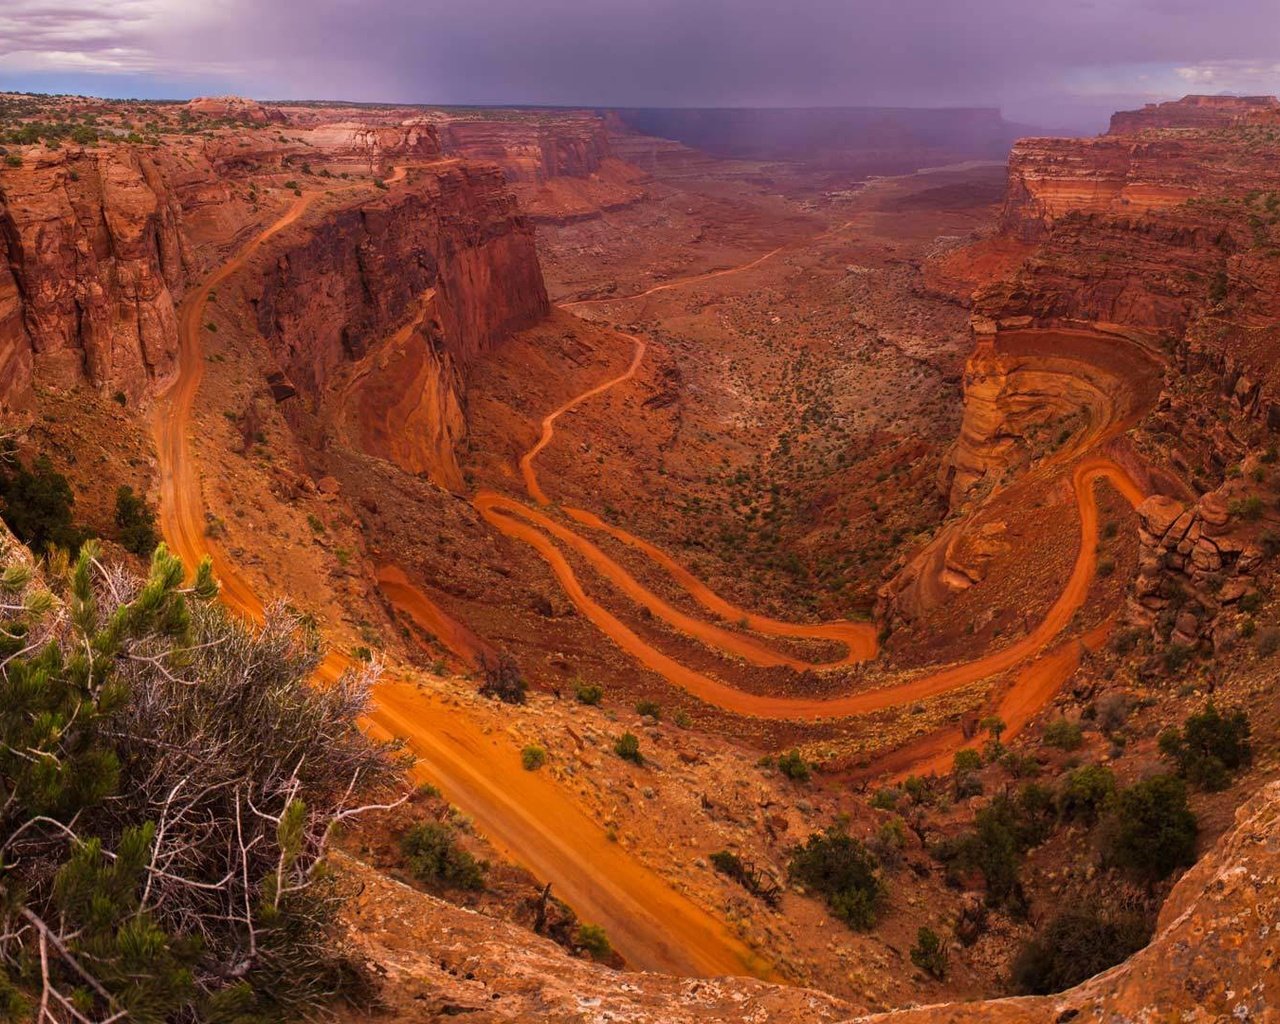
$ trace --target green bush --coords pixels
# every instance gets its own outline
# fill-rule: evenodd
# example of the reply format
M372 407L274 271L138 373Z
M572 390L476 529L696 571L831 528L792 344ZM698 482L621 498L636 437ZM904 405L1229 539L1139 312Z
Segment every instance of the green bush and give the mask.
M1064 718L1059 718L1050 722L1045 726L1043 734L1043 742L1048 745L1066 751L1073 751L1079 749L1083 742L1083 733L1079 725Z
M1085 903L1077 908L1062 912L1041 929L1038 934L1022 946L1011 968L1014 988L1021 994L1046 995L1064 991L1123 961L1147 943L1151 929L1145 920L1135 915L1104 917Z
M395 762L357 727L370 698L368 684L349 676L319 688L308 682L320 659L319 645L292 619L274 615L252 632L211 601L217 590L207 561L189 586L181 562L158 546L146 581L99 569L95 545L86 542L55 597L41 585L12 542L0 540L0 789L6 796L0 839L5 852L0 957L0 993L41 981L45 959L51 1006L75 1007L81 1020L274 1020L308 1016L337 989L350 993L361 977L340 948L335 924L346 890L325 865L328 840L339 817L404 780Z
M614 750L618 757L632 762L638 765L643 765L644 759L640 750L638 738L630 732L625 732L615 741Z
M970 748L965 748L956 752L953 761L953 773L959 775L972 773L981 769L983 765L981 754L977 750Z
M777 760L777 766L780 772L789 779L800 782L808 781L811 776L811 767L804 759L798 749L792 749L779 756Z
M41 455L35 459L30 470L19 464L10 472L0 466L0 497L4 520L16 536L36 552L44 552L53 548L64 548L74 555L89 535L87 531L74 525L72 514L75 498L67 478L56 471L47 456ZM12 456L11 449L2 454Z
M1231 775L1252 763L1250 724L1247 714L1238 708L1223 715L1211 701L1203 711L1187 718L1182 729L1170 729L1161 734L1159 744L1162 754L1176 764L1178 773L1192 784L1211 791L1225 789L1230 783Z
M1188 806L1184 783L1174 776L1159 775L1138 783L1120 793L1114 802L1114 808L1103 823L1101 838L1104 864L1118 868L1140 879L1158 882L1179 867L1190 865L1194 861L1195 843L1198 828L1195 816Z
M868 930L873 927L886 897L886 892L874 857L862 842L849 836L844 830L833 826L824 832L812 834L803 846L797 847L792 853L788 869L790 878L823 895L833 914L854 930Z
M1051 826L1052 795L1040 785L1027 784L1013 796L1001 793L977 813L973 830L965 835L941 843L936 850L942 859L961 871L975 871L982 875L986 886L988 903L1003 905L1016 912L1025 911L1025 901L1019 876L1022 857L1026 851L1043 841Z
M413 876L425 884L439 888L477 891L484 889L487 866L457 845L453 828L440 822L427 821L413 827L401 838L401 848Z
M1113 772L1104 765L1088 764L1074 770L1067 775L1058 793L1057 804L1060 816L1066 821L1079 821L1094 824L1117 792Z
M577 946L588 953L594 960L604 960L610 957L612 950L610 942L604 929L600 925L584 923L580 925L577 932L576 941Z
M127 550L139 556L149 556L158 544L160 539L156 530L156 515L141 496L137 495L130 486L125 485L119 488L116 495L115 512L115 522L119 532L119 542Z
M916 942L910 951L912 963L937 980L945 979L948 967L948 950L940 936L930 928L922 926L918 929Z
M651 717L656 720L661 719L661 710L660 706L657 702L650 700L641 700L636 703L635 708L636 714L642 717Z
M598 684L578 681L575 692L577 701L582 704L594 706L600 704L604 693L603 687Z
M547 759L547 754L544 748L535 744L524 746L521 753L522 767L528 771L534 771L544 766Z

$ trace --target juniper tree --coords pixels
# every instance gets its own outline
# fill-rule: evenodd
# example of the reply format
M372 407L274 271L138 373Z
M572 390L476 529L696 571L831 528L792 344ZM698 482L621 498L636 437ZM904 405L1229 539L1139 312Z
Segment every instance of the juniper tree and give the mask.
M360 733L355 721L367 706L371 675L348 676L323 689L307 682L320 657L317 639L276 608L259 630L250 630L211 601L217 589L207 560L188 585L180 561L158 547L146 581L100 564L92 541L83 546L75 563L54 558L47 573L60 595L44 587L20 548L0 532L0 985L0 1010L18 1011L24 997L40 1021L246 1019L300 1008L353 982L332 923L344 893L324 862L333 826L363 810L357 794L386 789L400 779L398 760Z

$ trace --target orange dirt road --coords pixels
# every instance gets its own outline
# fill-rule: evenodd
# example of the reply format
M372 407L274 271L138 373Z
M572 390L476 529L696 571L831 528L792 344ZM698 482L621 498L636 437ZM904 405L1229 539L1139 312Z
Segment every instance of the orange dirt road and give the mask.
M491 735L465 712L402 681L388 680L379 684L367 726L374 735L403 738L419 759L418 773L435 782L497 846L540 878L554 883L555 891L585 920L603 925L614 945L634 968L698 976L749 974L769 978L771 970L716 918L679 893L607 837L603 829L545 773L523 772L518 751L499 734ZM316 196L306 195L184 299L179 315L179 367L176 381L156 405L153 422L161 485L160 523L167 543L192 569L203 557L210 557L222 585L221 598L232 610L260 622L264 606L248 581L205 534L204 502L187 435L194 401L203 372L202 318L210 290L241 270L266 241L300 217ZM317 674L323 681L359 666L338 652L329 652ZM400 578L384 569L382 576L394 587Z
M565 556L542 530L552 533L586 556L597 570L612 583L674 624L687 617L648 591L607 556L547 516L512 499L485 490L476 495L475 504L487 520L505 535L529 544L545 560L571 601L584 617L641 664L700 699L725 710L752 717L791 720L810 720L860 715L936 696L1006 671L1037 655L1067 626L1084 601L1096 570L1097 504L1092 485L1102 478L1111 483L1135 507L1147 496L1120 466L1099 454L1079 461L1071 477L1080 515L1080 546L1071 574L1059 596L1037 627L1017 642L974 661L924 675L898 685L831 698L782 697L748 693L685 666L648 644L622 621L588 595ZM698 637L713 643L714 628L699 623ZM715 598L732 616L750 616L719 598ZM745 641L738 634L729 634L734 641ZM793 636L796 628L783 623Z

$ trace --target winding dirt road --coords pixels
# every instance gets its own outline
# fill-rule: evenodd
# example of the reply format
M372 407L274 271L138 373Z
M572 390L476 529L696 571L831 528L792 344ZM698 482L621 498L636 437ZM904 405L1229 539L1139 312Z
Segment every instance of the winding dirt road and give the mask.
M492 735L468 713L407 682L387 678L378 686L367 726L374 735L403 737L419 759L419 772L439 785L500 849L544 879L586 920L601 923L632 966L692 975L769 974L768 969L714 917L676 891L620 848L547 774L521 771L518 753L502 734ZM1117 464L1097 454L1079 461L1072 478L1080 516L1080 549L1065 588L1040 624L1020 641L973 662L930 673L896 686L828 699L772 697L745 693L686 667L656 650L587 594L553 538L573 548L622 591L675 626L717 648L756 663L817 667L774 651L752 638L688 616L643 586L600 549L541 510L488 490L475 495L476 508L501 532L530 545L544 559L582 614L635 659L705 701L743 715L795 720L853 716L932 696L1024 665L1012 690L1024 719L1037 711L1079 658L1080 641L1072 641L1039 658L1083 604L1096 569L1097 511L1094 484L1105 479L1134 505L1146 495ZM191 567L210 556L228 606L252 620L261 620L264 606L251 585L205 533L204 502L188 439L192 409L203 373L202 320L210 291L243 269L269 239L298 219L317 196L306 195L185 298L179 313L180 348L177 379L156 406L153 425L160 468L160 524L168 544ZM846 644L844 664L871 656L876 648L870 625L859 623L793 624L754 615L725 601L660 549L580 509L564 510L583 527L603 531L651 558L708 610L726 619L746 619L750 628L764 635L817 638ZM557 416L633 377L644 355L644 341L628 334L636 349L627 372L588 390L544 418L542 435L520 464L531 498L541 507L549 504L532 464L553 437ZM414 605L415 588L395 567L384 567L379 578L397 605ZM780 248L744 265L656 286L629 299L746 270L778 254ZM328 653L317 675L328 681L357 666L337 651ZM435 623L431 630L464 648L480 641ZM434 606L424 598L417 612L430 618ZM917 750L917 758L940 755Z
M614 945L634 968L697 976L743 974L770 977L769 967L713 917L630 856L546 774L522 771L518 750L500 733L494 735L466 712L404 681L385 679L378 687L367 725L372 735L405 739L418 759L417 774L437 784L499 849L543 879L585 920L603 925ZM178 377L154 408L153 425L160 475L160 523L167 544L192 570L204 556L211 557L225 604L252 621L262 621L263 604L251 585L206 533L200 478L188 440L193 405L203 373L202 319L211 290L241 271L268 240L302 216L317 194L307 194L184 298L180 311ZM338 651L329 652L316 674L323 682L360 667ZM384 570L384 578L394 586L399 580ZM400 168L392 182L405 177Z

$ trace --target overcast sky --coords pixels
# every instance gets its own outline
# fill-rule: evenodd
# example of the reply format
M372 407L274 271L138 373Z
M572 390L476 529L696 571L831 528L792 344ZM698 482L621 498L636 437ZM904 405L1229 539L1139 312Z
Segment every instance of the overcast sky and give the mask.
M997 105L1012 119L1048 127L1103 128L1109 111L1190 92L1280 92L1280 0L615 0L0 0L0 88L157 97L233 92L265 98L330 98L436 103L514 103L576 105Z

